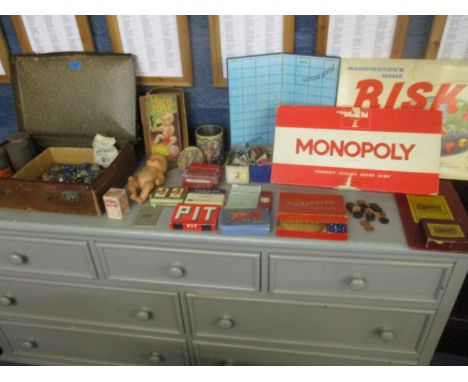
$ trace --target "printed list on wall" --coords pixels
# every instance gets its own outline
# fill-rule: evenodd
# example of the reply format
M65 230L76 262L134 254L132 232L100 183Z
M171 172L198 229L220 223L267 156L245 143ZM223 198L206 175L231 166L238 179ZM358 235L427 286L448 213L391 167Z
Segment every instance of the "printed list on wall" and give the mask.
M447 17L447 19L439 49L437 58L442 59L468 59L468 16L453 15Z
M121 39L124 52L136 55L136 68L137 76L158 77L181 77L183 73L176 16L126 16L120 15L118 20Z
M0 63L0 76L6 75L6 73L3 66L1 62Z
M33 51L37 53L41 53L65 51L82 51L84 50L75 16L70 15L52 16L30 16L22 16L23 22Z
M223 77L227 78L227 71L226 62L227 58L247 56L272 53L280 53L283 49L283 16L231 16L225 15L219 17L219 21L221 41L221 49L223 68Z
M396 26L397 16L344 16L332 15L329 20L327 40L327 55L351 58L390 58Z

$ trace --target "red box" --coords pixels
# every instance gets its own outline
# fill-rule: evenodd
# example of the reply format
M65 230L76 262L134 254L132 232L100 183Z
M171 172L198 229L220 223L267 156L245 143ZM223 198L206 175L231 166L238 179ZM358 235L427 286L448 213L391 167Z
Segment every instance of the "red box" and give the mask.
M221 210L221 206L199 204L195 205L181 203L176 206L170 220L169 227L175 230L207 231L216 231L218 218Z
M348 238L347 227L348 217L343 197L339 195L315 194L291 193L284 192L280 193L279 206L277 217L277 226L276 235L289 237L308 238L339 240L345 240Z
M302 106L293 106L283 105L278 108L271 183L329 187L338 189L369 190L402 193L427 194L436 194L438 190L442 120L440 111L418 110L366 109L342 107Z
M195 189L193 188L204 189L215 189L219 188L220 184L220 180L222 175L221 168L220 164L196 163L191 163L188 168L184 171L182 184L184 188Z

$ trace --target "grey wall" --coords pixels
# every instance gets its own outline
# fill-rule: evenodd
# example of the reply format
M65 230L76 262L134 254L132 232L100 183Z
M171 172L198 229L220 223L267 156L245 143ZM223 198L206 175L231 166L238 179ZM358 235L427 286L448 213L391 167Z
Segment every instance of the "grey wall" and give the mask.
M186 102L191 140L195 128L202 124L219 124L229 128L228 96L227 89L213 88L212 81L209 34L207 16L190 16L189 21L194 81L194 86L190 88L184 88L186 95ZM404 58L422 58L426 48L433 16L411 16L404 52ZM315 50L317 16L295 16L295 53L312 55ZM0 142L9 134L18 129L10 85L0 85ZM89 16L90 22L97 52L112 52L105 16ZM11 54L17 54L23 53L9 16L1 15L0 20L0 25L5 35ZM146 92L147 88L139 87L138 91L141 95Z

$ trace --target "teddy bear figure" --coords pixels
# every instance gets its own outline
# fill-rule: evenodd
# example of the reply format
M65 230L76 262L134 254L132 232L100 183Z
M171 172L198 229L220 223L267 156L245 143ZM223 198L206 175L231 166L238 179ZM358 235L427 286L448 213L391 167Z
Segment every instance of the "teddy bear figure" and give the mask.
M148 157L145 167L144 167L134 176L130 176L128 179L128 188L130 195L130 199L142 205L147 199L150 193L155 187L163 184L165 180L165 176L168 166L167 160L165 156L158 154L153 154Z

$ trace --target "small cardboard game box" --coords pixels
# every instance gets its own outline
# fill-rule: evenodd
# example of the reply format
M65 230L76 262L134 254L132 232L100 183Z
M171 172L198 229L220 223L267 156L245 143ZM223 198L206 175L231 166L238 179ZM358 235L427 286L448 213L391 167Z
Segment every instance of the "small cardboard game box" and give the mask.
M262 209L259 208L255 209L222 209L219 219L219 231L221 234L234 235L270 235L271 216L268 209Z
M205 231L217 231L217 226L218 218L221 210L221 206L211 205L195 204L193 205L181 203L176 206L170 219L169 228L176 230Z
M436 194L438 190L441 135L442 121L440 111L430 110L415 110L369 109L338 107L282 105L278 108L271 183L326 187L340 189L382 191L387 192L425 194Z
M134 58L128 54L77 53L31 54L12 56L10 65L15 105L20 129L31 134L36 150L40 153L11 177L0 179L0 207L40 211L93 215L101 215L104 211L103 194L111 188L124 186L128 177L136 167L134 144L136 140L136 83ZM119 154L112 163L91 183L63 183L43 180L40 176L56 163L75 165L94 162L92 145L93 137L97 134L116 138Z
M183 203L187 194L187 189L180 187L158 187L150 196L150 203L152 207L161 206L174 206L180 203Z
M276 235L288 237L305 238L337 240L347 240L348 236L347 228L348 216L343 197L340 195L303 193L280 192L279 207L277 215L277 224Z

